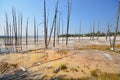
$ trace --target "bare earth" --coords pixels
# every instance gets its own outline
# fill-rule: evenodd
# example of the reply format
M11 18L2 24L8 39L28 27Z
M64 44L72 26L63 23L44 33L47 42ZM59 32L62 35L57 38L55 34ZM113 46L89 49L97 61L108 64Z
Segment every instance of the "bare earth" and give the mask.
M109 49L109 41L105 41L105 38L101 37L100 40L90 41L89 38L81 38L80 42L78 39L80 38L71 38L70 37L68 46L65 45L65 41L62 43L61 39L59 45L56 42L56 48L52 48L52 42L47 50L41 48L43 48L44 47L43 40L40 41L43 41L38 44L40 44L39 46L35 46L32 44L28 45L27 48L24 45L23 51L27 51L29 52L19 53L1 54L0 55L0 60L1 64L3 62L11 64L17 64L17 68L11 68L12 70L7 70L3 73L0 73L0 78L4 80L14 79L15 80L20 79L24 80L29 79L35 79L33 80L42 79L52 79L54 80L55 77L60 78L71 78L76 79L86 77L91 77L91 71L98 69L102 72L100 73L109 73L120 74L120 37L117 38L116 44L118 45L116 48L117 52L106 49L105 48L106 45ZM26 68L27 72L17 74L17 71L21 70L25 70ZM60 65L65 65L67 68L63 70L59 68L62 66ZM98 46L101 48L90 48L94 46ZM54 70L59 69L57 72ZM28 51L28 50L32 50L33 51ZM2 69L1 72L3 71ZM19 76L16 76L17 75Z

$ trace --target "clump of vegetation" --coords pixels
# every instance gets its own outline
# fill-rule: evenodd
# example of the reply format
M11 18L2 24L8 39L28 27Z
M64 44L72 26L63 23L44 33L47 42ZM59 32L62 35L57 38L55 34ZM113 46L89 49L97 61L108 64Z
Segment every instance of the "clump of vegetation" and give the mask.
M0 65L0 71L1 71L9 67L17 68L18 66L18 64L10 64L6 62L1 62Z
M69 69L74 72L78 72L78 69L74 68Z
M98 77L100 75L101 71L98 69L93 70L91 72L91 76L96 77Z
M17 68L18 66L18 64L10 64L10 66L14 67L12 68Z
M98 78L102 80L106 80L104 79L109 80L119 80L120 79L120 75L119 74L109 73L102 73Z
M63 63L60 67L61 70L66 70L68 67L64 64Z
M110 50L109 46L101 45L88 45L90 46L86 46L81 48L76 47L77 50Z
M63 78L59 80L90 80L90 78L88 77L83 77L81 78Z
M85 74L85 71L83 70L80 71Z
M57 50L56 53L62 55L66 55L68 52L68 50Z
M0 72L6 68L7 68L9 64L5 62L1 62L0 65Z

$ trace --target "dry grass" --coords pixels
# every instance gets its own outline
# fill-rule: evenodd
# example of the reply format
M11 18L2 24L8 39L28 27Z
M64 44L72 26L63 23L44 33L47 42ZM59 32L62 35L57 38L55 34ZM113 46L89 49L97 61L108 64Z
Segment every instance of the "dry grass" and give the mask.
M88 45L90 46L85 46L81 48L76 47L76 49L81 50L109 50L109 46L105 45Z
M18 66L18 64L12 64L5 62L1 62L0 65L0 72L1 72L7 68L12 67L16 69Z
M18 64L19 66L23 66L28 67L32 66L33 64L34 63L38 62L44 55L45 54L33 53L29 53L25 54L7 54L6 57L6 62L12 64ZM12 65L15 66L16 66L16 65ZM26 65L26 63L27 63L27 64Z
M116 44L115 46L116 48L120 48L120 44Z
M97 69L93 70L92 69L91 74L92 78L98 80L119 80L120 78L120 74L113 73L109 73L101 72L101 70Z
M54 53L62 55L67 55L68 51L69 50L58 50Z

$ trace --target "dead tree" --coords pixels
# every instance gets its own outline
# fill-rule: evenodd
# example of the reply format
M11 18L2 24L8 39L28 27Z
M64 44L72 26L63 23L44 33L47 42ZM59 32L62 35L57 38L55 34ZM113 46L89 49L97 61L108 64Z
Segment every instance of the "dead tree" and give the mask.
M94 40L95 32L95 22L93 25L92 37L92 40Z
M58 41L57 41L59 45L59 41L60 29L60 15L59 13L59 17L57 30L57 37Z
M54 31L54 36L53 43L53 47L55 47L56 37L55 39L56 35L56 21L55 19Z
M44 36L45 44L45 48L47 48L48 47L47 42L47 31L46 18L46 0L44 0Z
M36 46L36 20L34 16L34 43Z
M21 47L21 51L22 49L22 22L23 18L21 13L20 21L21 31L21 41L20 39Z
M90 40L92 40L92 24L90 24Z
M16 47L18 43L17 40L18 40L17 33L17 25L16 12L14 8L12 10L13 22L14 35L15 39L15 45Z
M81 22L80 20L80 24L79 33L79 41L80 43L81 31Z
M63 15L62 18L62 45L63 43L63 33L64 35L63 30L64 32L63 25Z
M100 30L100 23L98 23L98 27L97 34L97 40L99 40Z
M111 33L110 29L110 25L108 23L107 30L109 39L110 45L110 49L112 47L112 43L111 36L110 31Z
M68 10L67 23L67 28L66 41L66 45L68 45L68 39L69 27L70 21L71 9L71 0L68 0Z
M9 40L8 42L9 38L8 40L9 36L9 26L7 13L5 13L6 21L6 25L5 32L6 36L5 34L6 38L5 41L5 45L8 45L9 43L8 44Z
M111 49L114 50L115 48L115 44L118 31L119 22L120 10L120 0L119 0L118 11L116 19L116 23L115 32L113 40L112 47Z
M37 27L37 46L38 44L38 37L39 39L38 30L38 24Z
M28 21L29 19L27 17L26 29L26 47L28 44Z
M58 10L58 0L57 1L55 9L55 12L53 21L51 29L49 38L48 42L48 46L49 45L51 38L53 30L54 29L55 29L56 22ZM53 43L54 45L54 40Z
M106 35L105 34L106 41L107 41L109 33L109 26L108 24Z

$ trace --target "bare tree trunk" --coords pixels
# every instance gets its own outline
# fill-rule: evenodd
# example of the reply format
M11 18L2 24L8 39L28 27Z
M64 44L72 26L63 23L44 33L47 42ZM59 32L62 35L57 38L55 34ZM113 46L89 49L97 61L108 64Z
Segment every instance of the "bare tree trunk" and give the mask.
M49 45L51 38L54 26L57 25L55 23L57 18L58 8L58 0L57 1L55 11L54 19L53 20L52 27L50 33L49 40L48 41L48 45Z
M68 39L69 27L70 20L71 10L71 0L68 0L68 10L67 23L67 28L66 41L66 45L68 45Z
M110 27L109 23L107 27L108 31L107 29L109 38L110 45L110 49L112 46L112 44L110 32Z
M46 18L46 0L44 0L44 32L45 44L45 48L47 48L48 47L47 42L47 31Z
M62 18L62 45L63 43L63 33L64 35L63 30L64 32L63 25L63 15Z
M59 19L58 23L57 32L58 43L59 45L59 41L60 29L60 13L59 15Z
M16 16L16 12L14 8L12 9L13 21L13 27L14 31L15 43L15 48L17 45L17 25Z
M54 31L54 38L53 43L53 47L55 47L55 45L56 37L55 39L56 33L56 21L55 19Z
M119 23L119 19L120 11L120 0L119 0L118 13L116 19L116 24L114 37L112 46L112 50L116 49L115 48L115 44L117 35Z
M21 14L21 22L20 20L21 26L21 51L22 49L22 20L23 18Z
M94 40L95 30L94 32L95 28L95 24L94 22L93 27L92 38L92 40Z
M100 28L100 23L98 23L98 27L97 36L97 40L99 40Z
M90 40L92 40L92 24L90 24Z
M36 20L34 16L34 43L36 46Z
M108 36L109 33L110 35L109 30L109 24L107 30L105 37L107 42Z
M26 47L28 44L28 20L30 19L27 18L26 30Z
M6 45L8 45L8 36L9 38L8 33L9 35L8 28L8 18L7 13L5 13L6 21L6 29L5 27L6 31L5 29L6 35Z
M81 22L80 20L80 24L79 33L79 41L80 43L81 31Z
M37 46L38 44L38 36L39 38L38 31L38 25L37 28Z

